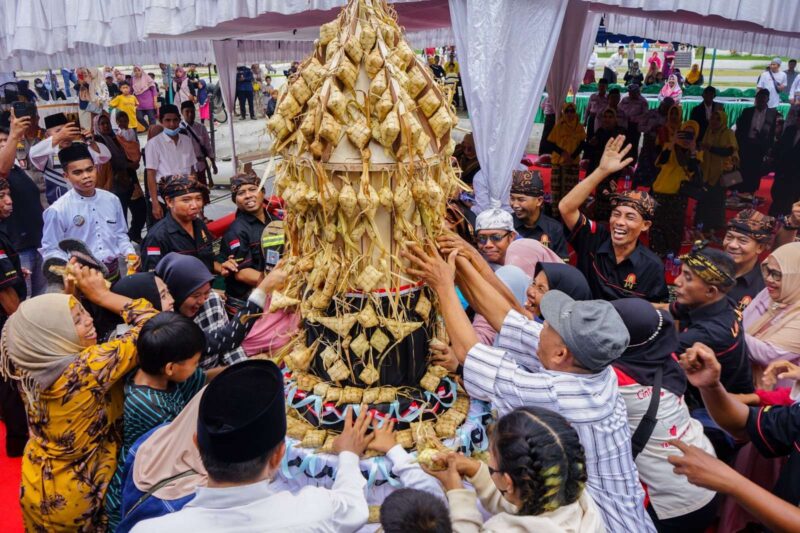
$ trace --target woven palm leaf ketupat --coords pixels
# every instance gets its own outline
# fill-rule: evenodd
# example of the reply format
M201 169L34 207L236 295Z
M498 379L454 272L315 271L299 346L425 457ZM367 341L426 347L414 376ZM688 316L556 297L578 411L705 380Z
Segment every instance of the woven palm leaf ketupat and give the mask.
M452 438L458 421L464 421L470 403L458 402L459 414L448 416L449 423L434 424L464 393L441 367L431 368L429 343L434 337L446 341L434 295L406 273L407 264L398 257L409 244L425 245L444 232L446 201L461 185L451 161L454 144L450 132L458 120L447 95L405 41L393 10L382 0L351 0L336 19L322 26L316 48L282 89L275 114L268 122L274 153L283 157L277 168L276 191L287 203L285 226L289 282L271 308L299 306L302 318L301 331L287 348L283 359L290 371L288 414L310 424L299 427L339 431L344 406L366 402L378 418L396 418L400 430L412 429L411 423L426 421L441 431L440 438ZM302 440L303 446L322 446L324 434L314 433ZM323 384L310 390L300 385Z

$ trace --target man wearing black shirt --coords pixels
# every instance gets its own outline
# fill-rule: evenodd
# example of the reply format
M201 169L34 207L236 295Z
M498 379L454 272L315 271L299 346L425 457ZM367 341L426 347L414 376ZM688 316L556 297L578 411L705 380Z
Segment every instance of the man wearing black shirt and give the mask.
M736 269L736 285L729 291L728 296L733 302L738 311L743 312L747 306L765 286L760 267L759 259L762 253L769 249L769 244L772 239L776 220L753 209L744 209L729 221L727 230L723 242L724 251L733 259Z
M721 380L723 370L717 357L705 346L697 345L681 357L681 364L691 385L699 390L709 414L719 426L740 442L748 439L764 457L789 457L783 467L772 493L796 507L800 499L800 403L796 402L790 406L749 407L737 399ZM797 366L782 361L770 369L771 374L786 373L796 380L798 376ZM792 523L791 519L780 522L780 521L765 522L766 525L776 525L775 530L783 530L797 523Z
M632 158L626 158L631 145L624 147L625 137L621 135L608 141L598 167L588 176L563 197L558 206L566 229L567 239L573 246L578 258L577 266L586 277L595 299L613 300L628 297L638 297L653 302L666 302L669 296L664 276L663 263L654 253L639 242L639 235L650 228L656 204L648 193L640 191L628 191L611 196L612 211L608 229L582 214L579 209L591 193L608 176L626 167L632 162Z
M750 393L754 391L744 328L731 302L727 297L727 293L735 284L735 267L732 259L720 250L708 248L696 248L682 258L681 273L676 280L676 300L668 308L675 319L680 320L679 344L682 351L699 342L713 349L722 366L722 382L728 390L734 393ZM687 396L693 396L695 400L700 401L695 391L687 392Z
M440 65L440 57L437 55L429 58L429 66L436 80L443 80L446 75L444 68Z
M15 164L16 146L23 138L31 121L30 117L15 118L10 116L10 133L6 126L8 122L0 119L0 176L4 176L9 183L11 196L15 206L11 214L0 223L18 254L23 268L30 272L30 276L26 279L26 295L30 297L45 293L47 285L42 269L43 260L38 250L41 246L43 227L43 212L40 200L40 189L27 174Z
M510 205L514 213L513 219L515 231L520 237L535 239L545 246L551 249L565 261L568 261L569 257L562 226L559 222L543 213L542 208L544 201L544 188L541 176L537 171L523 171L515 170L512 174L512 184L510 196Z
M264 206L264 192L260 187L260 180L253 174L240 174L231 178L231 188L232 198L237 207L235 219L223 237L220 248L221 256L232 257L237 266L237 271L226 279L226 307L231 311L236 311L244 305L250 292L265 276L266 263L261 241L264 230L271 218Z
M195 180L184 176L177 175L163 178L161 182L160 193L167 203L169 212L150 229L142 244L142 271L153 271L162 257L171 252L194 256L201 260L211 273L225 276L236 271L235 261L230 259L221 264L215 260L213 248L213 237L204 222L199 217L202 211L204 186Z

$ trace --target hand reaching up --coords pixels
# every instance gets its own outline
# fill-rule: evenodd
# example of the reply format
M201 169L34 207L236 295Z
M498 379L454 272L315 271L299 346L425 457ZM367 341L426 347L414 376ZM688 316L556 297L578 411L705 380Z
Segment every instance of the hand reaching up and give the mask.
M631 144L625 144L626 139L624 135L620 135L610 139L606 144L598 169L607 175L613 174L627 167L633 162L633 158L629 157L625 157L631 149Z

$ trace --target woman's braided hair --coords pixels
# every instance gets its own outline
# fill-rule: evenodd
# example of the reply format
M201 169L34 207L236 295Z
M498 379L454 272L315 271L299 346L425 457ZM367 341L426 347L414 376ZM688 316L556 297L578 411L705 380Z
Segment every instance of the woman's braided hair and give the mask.
M563 416L550 410L536 407L521 407L500 418L494 429L492 444L500 471L510 476L522 502L519 515L538 515L575 502L581 495L587 479L584 450L575 431Z

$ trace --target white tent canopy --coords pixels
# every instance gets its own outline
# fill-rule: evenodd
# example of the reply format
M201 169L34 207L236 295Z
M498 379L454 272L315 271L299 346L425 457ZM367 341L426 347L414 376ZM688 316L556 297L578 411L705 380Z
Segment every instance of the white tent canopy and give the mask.
M482 166L488 170L489 194L497 200L506 198L510 184L510 166L520 158L531 128L532 116L546 82L556 102L565 95L587 62L600 13L605 14L611 31L740 50L787 54L800 50L800 0L512 0L394 0L394 7L413 47L459 43L464 82L475 127L486 131L476 134L476 146ZM221 72L233 73L236 62L297 59L308 53L321 23L334 19L344 0L0 0L0 70L162 61L216 62ZM225 97L229 107L232 88L229 76ZM458 19L451 34L451 14ZM480 50L470 50L475 43L480 43ZM521 85L520 71L527 77ZM516 35L506 35L511 26Z

